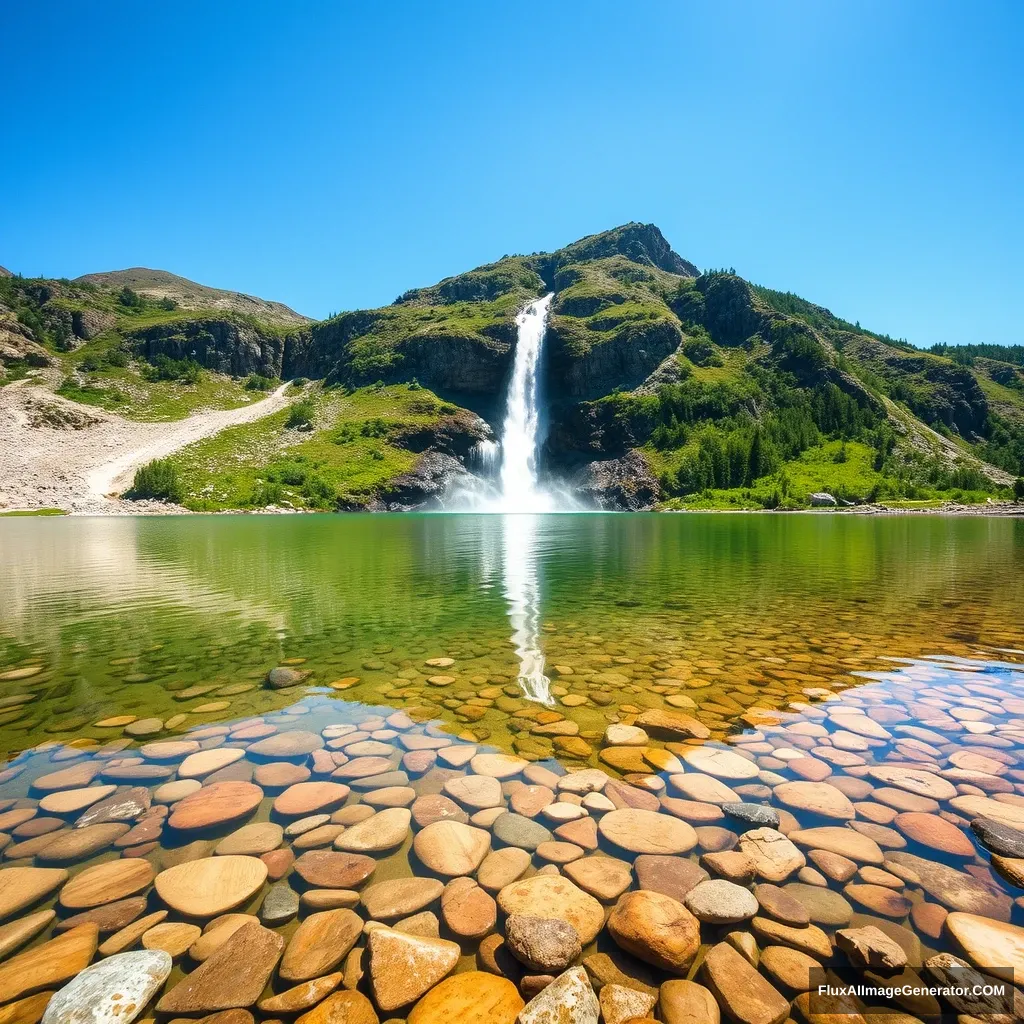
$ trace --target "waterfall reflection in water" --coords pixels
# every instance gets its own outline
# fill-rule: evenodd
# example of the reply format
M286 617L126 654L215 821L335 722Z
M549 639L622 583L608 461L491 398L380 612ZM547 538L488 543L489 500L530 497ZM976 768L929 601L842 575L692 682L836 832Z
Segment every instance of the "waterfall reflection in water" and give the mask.
M503 560L503 581L509 619L513 631L511 637L520 666L518 683L527 699L550 706L554 704L550 680L545 673L545 658L540 648L541 592L536 543L540 517L532 514L510 514L502 517Z

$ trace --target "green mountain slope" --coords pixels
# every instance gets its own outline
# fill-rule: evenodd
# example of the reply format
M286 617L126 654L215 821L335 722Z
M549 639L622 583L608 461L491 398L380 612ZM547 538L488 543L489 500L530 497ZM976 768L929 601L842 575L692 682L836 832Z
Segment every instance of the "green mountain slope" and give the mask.
M140 419L176 419L200 408L230 408L250 402L255 394L242 381L254 374L258 391L279 375L286 332L308 321L283 305L197 285L163 272L126 271L88 276L74 281L0 276L0 382L32 374L65 397Z
M1008 496L1014 478L1024 474L1024 348L992 344L926 351L852 325L804 299L751 284L730 271L702 271L675 253L656 226L633 223L585 238L553 253L514 255L402 295L388 307L343 313L324 322L306 322L279 304L211 289L160 272L133 270L63 282L0 278L0 340L15 336L34 351L6 362L8 377L34 372L29 363L45 358L60 366L62 393L141 416L181 415L200 404L238 404L275 378L314 380L304 423L287 416L237 429L175 457L192 507L408 507L433 498L500 417L515 344L515 315L535 297L554 292L543 366L549 431L543 454L544 465L602 507L805 507L823 490L840 502L966 500ZM118 405L107 398L131 374L151 391Z

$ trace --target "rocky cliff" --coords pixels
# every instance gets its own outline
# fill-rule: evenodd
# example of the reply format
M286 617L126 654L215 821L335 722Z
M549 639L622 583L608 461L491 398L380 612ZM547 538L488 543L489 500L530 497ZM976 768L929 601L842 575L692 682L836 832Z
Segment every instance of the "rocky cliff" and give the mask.
M230 316L199 316L157 324L125 332L125 338L137 355L151 362L162 355L175 360L191 359L208 369L218 373L239 377L256 374L271 378L281 376L285 349L285 338L258 322Z

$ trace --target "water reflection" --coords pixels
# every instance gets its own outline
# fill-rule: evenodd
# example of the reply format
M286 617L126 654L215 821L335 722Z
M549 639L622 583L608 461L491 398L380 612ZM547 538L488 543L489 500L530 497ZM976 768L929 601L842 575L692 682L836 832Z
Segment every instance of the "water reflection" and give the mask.
M511 638L519 664L518 683L527 699L550 706L554 704L550 680L545 673L545 659L540 647L541 600L541 579L539 570L537 546L540 517L532 514L513 514L502 516L504 590L512 632Z

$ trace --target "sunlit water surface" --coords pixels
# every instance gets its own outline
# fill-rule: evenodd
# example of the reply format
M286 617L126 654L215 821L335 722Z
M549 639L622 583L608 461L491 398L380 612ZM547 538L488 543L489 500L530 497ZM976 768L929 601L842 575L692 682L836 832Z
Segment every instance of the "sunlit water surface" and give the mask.
M0 683L0 749L10 754L45 739L110 736L91 723L115 715L189 716L181 727L262 713L294 702L304 689L276 691L261 686L268 669L297 657L325 701L350 700L418 711L510 746L509 715L520 697L550 705L575 692L587 696L578 706L559 706L587 732L600 731L622 706L656 706L673 686L712 706L710 723L717 735L730 729L736 707L784 707L809 687L844 688L891 657L957 656L1000 660L1000 650L1024 648L1024 521L974 518L866 518L806 515L407 515L403 516L41 519L7 520L0 529L0 669L39 664L37 676ZM535 737L521 741L536 755L552 751L552 741ZM431 658L455 659L443 672L424 665ZM227 701L226 708L192 714L194 708ZM175 699L198 686L210 688L189 700ZM15 701L28 688L32 702Z

